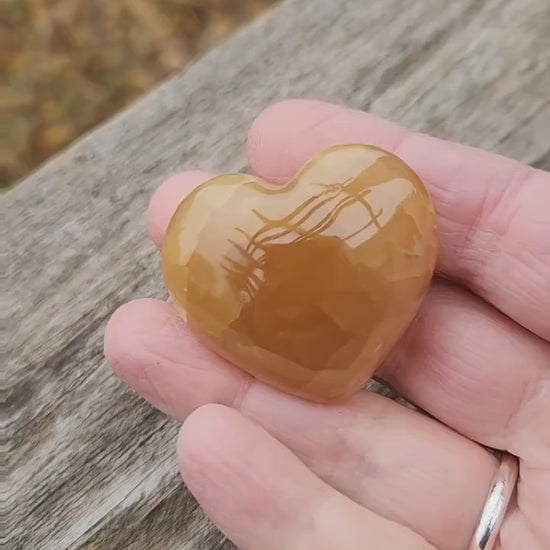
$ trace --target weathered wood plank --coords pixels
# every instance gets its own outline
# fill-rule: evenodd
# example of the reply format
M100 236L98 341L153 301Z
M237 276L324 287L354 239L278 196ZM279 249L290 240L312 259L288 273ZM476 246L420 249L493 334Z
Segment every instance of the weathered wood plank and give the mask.
M3 498L11 517L8 548L61 550L71 548L200 549L233 548L206 523L190 496L180 489L174 456L175 424L143 403L112 376L102 356L102 333L107 317L120 303L137 296L164 296L156 253L145 237L145 209L152 190L167 175L187 167L229 171L246 169L244 142L247 126L267 104L286 97L305 96L337 101L364 108L420 130L494 150L543 167L550 166L549 37L550 3L545 0L467 0L449 3L444 0L340 0L290 0L36 172L4 196L10 293L2 301L10 325L6 415L4 424L9 481Z

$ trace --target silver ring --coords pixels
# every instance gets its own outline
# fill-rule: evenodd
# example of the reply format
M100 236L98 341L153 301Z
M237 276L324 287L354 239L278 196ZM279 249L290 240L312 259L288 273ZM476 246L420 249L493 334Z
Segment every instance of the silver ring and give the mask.
M500 455L500 464L493 478L481 516L480 520L468 549L469 550L491 550L496 540L517 481L519 468L517 457L505 452Z

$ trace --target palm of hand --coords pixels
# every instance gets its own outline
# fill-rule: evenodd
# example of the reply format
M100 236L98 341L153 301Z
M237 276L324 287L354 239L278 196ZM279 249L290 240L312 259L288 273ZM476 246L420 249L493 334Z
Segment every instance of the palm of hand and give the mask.
M437 278L419 317L378 375L435 418L431 418L374 394L362 392L340 407L317 406L269 389L197 344L169 303L141 299L119 308L107 326L106 355L118 375L153 404L184 423L179 443L180 465L184 479L212 520L243 549L308 548L317 549L394 548L458 550L466 547L478 520L497 461L480 444L508 451L520 458L520 480L495 548L502 550L550 548L550 525L545 518L550 508L550 199L550 174L498 156L413 133L369 115L317 102L293 101L270 108L254 123L249 142L249 157L256 172L265 179L281 183L289 179L313 153L336 143L371 143L394 152L415 168L430 190L435 204L441 237L438 273L456 283ZM150 204L149 220L150 235L159 247L171 214L188 191L213 175L202 172L186 172L162 185Z

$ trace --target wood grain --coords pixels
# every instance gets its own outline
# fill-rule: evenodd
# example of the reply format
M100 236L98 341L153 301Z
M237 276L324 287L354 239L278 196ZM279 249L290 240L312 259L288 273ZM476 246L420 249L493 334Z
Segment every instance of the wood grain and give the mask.
M156 252L145 236L145 209L153 189L168 175L186 168L231 171L247 169L244 142L250 121L268 104L287 97L316 97L366 109L414 128L496 151L541 167L550 167L549 36L550 4L547 0L465 0L451 3L444 0L339 0L289 0L37 171L4 196L3 216L7 222L6 271L9 292L3 293L2 308L9 323L3 434L8 480L3 492L5 509L9 512L8 548L49 550L131 548L136 550L234 548L208 524L190 496L181 488L173 454L177 425L147 405L115 379L104 361L102 349L103 328L111 312L124 301L141 296L164 296Z

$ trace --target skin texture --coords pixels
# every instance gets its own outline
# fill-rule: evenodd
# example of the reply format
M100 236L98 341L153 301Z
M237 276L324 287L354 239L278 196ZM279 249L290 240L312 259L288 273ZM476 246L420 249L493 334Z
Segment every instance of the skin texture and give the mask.
M149 299L137 300L121 307L107 324L105 352L115 372L156 407L184 422L177 448L183 479L214 522L244 550L363 548L464 550L477 522L497 462L481 445L504 449L520 457L520 480L496 545L497 550L550 548L550 526L546 517L550 501L550 175L496 155L418 134L367 114L316 101L283 102L268 109L255 121L249 136L249 162L257 175L276 184L286 183L313 154L338 143L370 143L397 154L417 172L430 191L438 218L440 244L436 279L419 316L378 374L431 416L408 409L379 396L362 391L342 406L315 405L276 391L256 381L197 343L170 303ZM152 199L149 211L149 234L160 248L168 222L179 203L195 186L214 176L204 172L185 172L164 182Z

